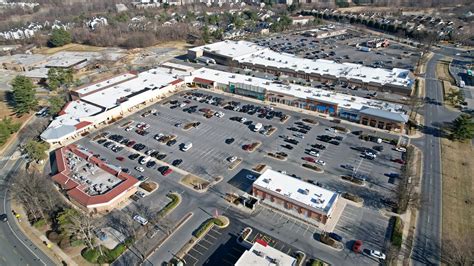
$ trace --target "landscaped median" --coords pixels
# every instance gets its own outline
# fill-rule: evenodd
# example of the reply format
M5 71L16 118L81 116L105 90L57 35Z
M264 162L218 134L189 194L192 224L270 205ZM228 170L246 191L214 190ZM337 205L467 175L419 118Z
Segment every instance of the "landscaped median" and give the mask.
M88 261L88 262L96 264L96 263L100 264L111 263L117 259L122 253L126 251L127 247L133 243L133 239L129 238L123 243L118 244L114 249L109 249L103 246L94 249L86 248L81 252L82 257Z
M318 173L323 173L324 171L323 169L317 166L306 163L302 164L302 166L306 168L314 171Z
M190 249L191 250L196 243L209 232L213 226L216 226L220 228L226 228L230 223L229 219L227 217L223 216L217 216L219 217L209 219L202 223L193 233L193 235L191 239L177 252L175 257L179 258L183 258L187 253Z
M229 224L229 220L227 217L223 216L219 216L216 218L212 218L208 220L201 224L199 228L195 231L194 230L193 234L196 238L200 238L206 234L214 225L219 227L220 228L224 228L228 226Z
M158 212L157 217L160 218L164 217L168 214L180 204L181 200L181 198L179 194L175 193L170 193L166 196L172 200L163 208Z
M362 198L354 194L347 192L345 192L341 194L342 197L346 199L354 202L361 206L363 205L364 201Z
M343 250L344 248L343 244L330 237L329 236L327 233L322 233L319 237L319 241L324 244L333 248L339 251Z
M400 249L402 245L403 235L403 223L400 217L396 216L394 216L393 218L392 216L393 222L394 223L393 230L391 236L391 244L398 249Z

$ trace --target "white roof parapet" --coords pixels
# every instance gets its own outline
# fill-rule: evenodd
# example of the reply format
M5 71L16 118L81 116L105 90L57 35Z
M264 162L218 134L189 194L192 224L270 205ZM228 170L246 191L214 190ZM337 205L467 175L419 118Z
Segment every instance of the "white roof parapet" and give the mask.
M227 40L224 41L197 47L189 49L194 51L203 50L219 55L229 57L238 62L280 69L288 69L297 72L301 72L309 74L317 74L325 76L331 75L337 78L344 78L358 80L367 83L373 83L381 85L389 84L397 86L411 88L413 81L409 74L410 70L395 68L391 69L379 68L374 68L352 63L338 63L334 61L322 59L312 60L298 57L292 54L276 52L268 48L246 41L235 41Z

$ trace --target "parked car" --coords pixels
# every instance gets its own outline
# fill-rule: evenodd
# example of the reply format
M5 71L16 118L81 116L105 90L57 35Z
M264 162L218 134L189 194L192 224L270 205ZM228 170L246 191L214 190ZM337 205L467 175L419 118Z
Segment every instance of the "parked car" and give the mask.
M173 161L172 164L172 165L177 167L178 166L184 161L181 159L177 159Z
M236 140L233 138L228 138L230 139L226 139L225 142L227 144L231 144Z
M4 213L0 215L0 220L3 222L7 222L8 220L7 214Z
M124 157L116 157L116 160L120 161L124 161Z
M369 254L373 257L381 260L385 260L386 259L386 255L383 253L379 251L375 250L369 250Z
M230 156L232 157L228 157L227 160L228 162L232 163L236 161L237 159L237 157L235 156Z
M310 162L315 163L316 161L314 158L310 157L303 157L302 159L308 162Z
M339 235L333 232L332 232L328 234L329 237L337 241L342 242L342 240L343 238Z
M322 160L316 160L316 164L318 164L324 166L326 165L326 162Z
M356 253L360 253L362 250L362 244L363 244L361 240L357 240L353 243L352 250L352 251Z
M133 221L134 220L139 223L143 226L146 226L144 225L148 224L148 220L141 216L137 214L138 215L134 215L133 217Z
M139 172L144 172L144 168L139 166L135 167L135 171L136 170Z
M395 150L401 152L406 152L406 148L402 147L396 147Z
M403 165L403 164L407 163L405 161L399 158L395 159L392 160L392 161Z

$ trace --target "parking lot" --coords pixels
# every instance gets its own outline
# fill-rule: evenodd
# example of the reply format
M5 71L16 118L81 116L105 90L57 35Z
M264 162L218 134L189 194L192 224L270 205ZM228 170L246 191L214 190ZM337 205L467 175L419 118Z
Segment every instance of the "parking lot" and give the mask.
M206 95L222 98L221 106L198 102L191 97L184 99L183 95L173 95L163 103L157 104L109 127L97 134L79 141L80 144L103 156L102 159L119 166L134 175L141 178L159 176L159 182L178 181L184 174L192 173L210 181L219 176L223 177L225 182L232 180L231 184L247 183L248 188L257 175L249 171L258 164L264 164L275 170L283 171L290 175L339 192L346 191L361 195L369 206L377 206L382 199L392 197L396 189L398 174L401 164L393 161L401 158L401 153L393 150L391 144L362 141L358 136L351 133L342 133L332 129L333 124L319 119L320 124L305 123L302 119L318 119L295 112L274 110L290 117L284 124L278 117L259 116L260 113L250 114L224 108L235 99L205 91ZM339 176L355 173L366 178L366 186L358 186L341 180ZM320 174L301 166L304 163L316 165L324 169L324 173ZM220 118L213 115L208 118L204 117L203 109L208 109L221 112L224 116ZM363 149L368 149L379 154L372 160L364 155ZM282 160L271 157L267 153L277 153L287 156ZM139 164L148 154L160 160L151 159L148 163ZM333 144L318 140L321 136L330 137ZM270 135L261 134L270 127L277 129ZM254 151L245 150L253 143L259 143ZM257 123L262 124L261 132L254 132L254 128ZM185 143L193 143L187 152L182 150ZM146 124L147 129L135 128L138 123ZM118 142L109 140L111 136L121 136ZM239 107L252 103L238 100ZM108 139L96 138L107 131ZM196 127L184 128L190 123L200 123ZM374 146L381 146L382 152L373 151ZM165 142L156 141L157 136L165 137ZM154 108L155 114L142 116ZM108 142L112 142L112 148L103 147ZM134 127L127 132L126 127ZM114 149L113 144L120 147ZM143 143L142 147L136 146Z
M324 38L318 38L309 36L305 36L304 32L294 33L261 39L254 40L257 44L268 47L276 51L288 53L309 59L325 59L343 63L345 62L361 64L367 66L389 68L404 68L413 70L419 57L420 53L416 49L396 43L392 41L388 47L373 49L369 52L357 50L356 43L364 47L364 42L378 37L374 36L368 36L368 34L352 30L348 30L345 34Z

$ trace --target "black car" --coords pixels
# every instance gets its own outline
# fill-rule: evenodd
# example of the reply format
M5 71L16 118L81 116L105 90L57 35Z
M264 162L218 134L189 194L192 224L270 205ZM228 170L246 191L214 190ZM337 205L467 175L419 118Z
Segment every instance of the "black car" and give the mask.
M308 132L307 130L301 128L301 129L298 130L298 132L305 134L309 133Z
M312 147L322 150L325 150L326 148L326 146L319 144L316 144L312 145Z
M174 139L169 141L165 144L168 146L171 146L177 143L178 142Z
M297 145L299 142L297 140L293 139L285 139L284 141L294 145Z
M284 144L286 145L282 145L282 147L287 149L292 150L294 147L288 144Z
M337 146L340 145L340 142L333 140L328 142L328 143L332 144Z
M122 168L122 171L128 174L130 173L130 170L127 168Z
M168 155L164 154L160 154L155 157L159 160L162 160Z
M155 166L156 164L156 162L154 161L150 161L146 163L146 167L149 168L151 168Z
M231 144L236 140L233 138L228 138L230 139L226 139L225 142L227 144Z
M181 159L177 159L173 161L172 164L172 165L177 167L178 166L184 161Z
M374 146L373 149L377 151L382 152L384 149L384 147L382 146Z
M0 214L0 220L4 222L7 222L8 219L7 214L3 213L5 214Z
M157 169L161 174L162 174L169 169L169 166L162 166Z
M343 238L339 235L333 232L332 232L328 234L329 237L339 242L341 242Z
M144 144L138 143L136 144L132 147L132 148L138 151L140 151L146 148L146 146Z
M108 140L104 139L100 139L96 142L99 144L102 144L106 142Z
M286 157L289 155L283 152L276 152L276 154L281 156Z
M339 141L342 141L343 139L343 137L341 136L336 136L335 139Z
M291 127L286 129L289 129L287 130L294 131L298 131L300 130L296 127Z
M140 155L141 154L132 154L127 157L131 160L134 160L138 158Z

